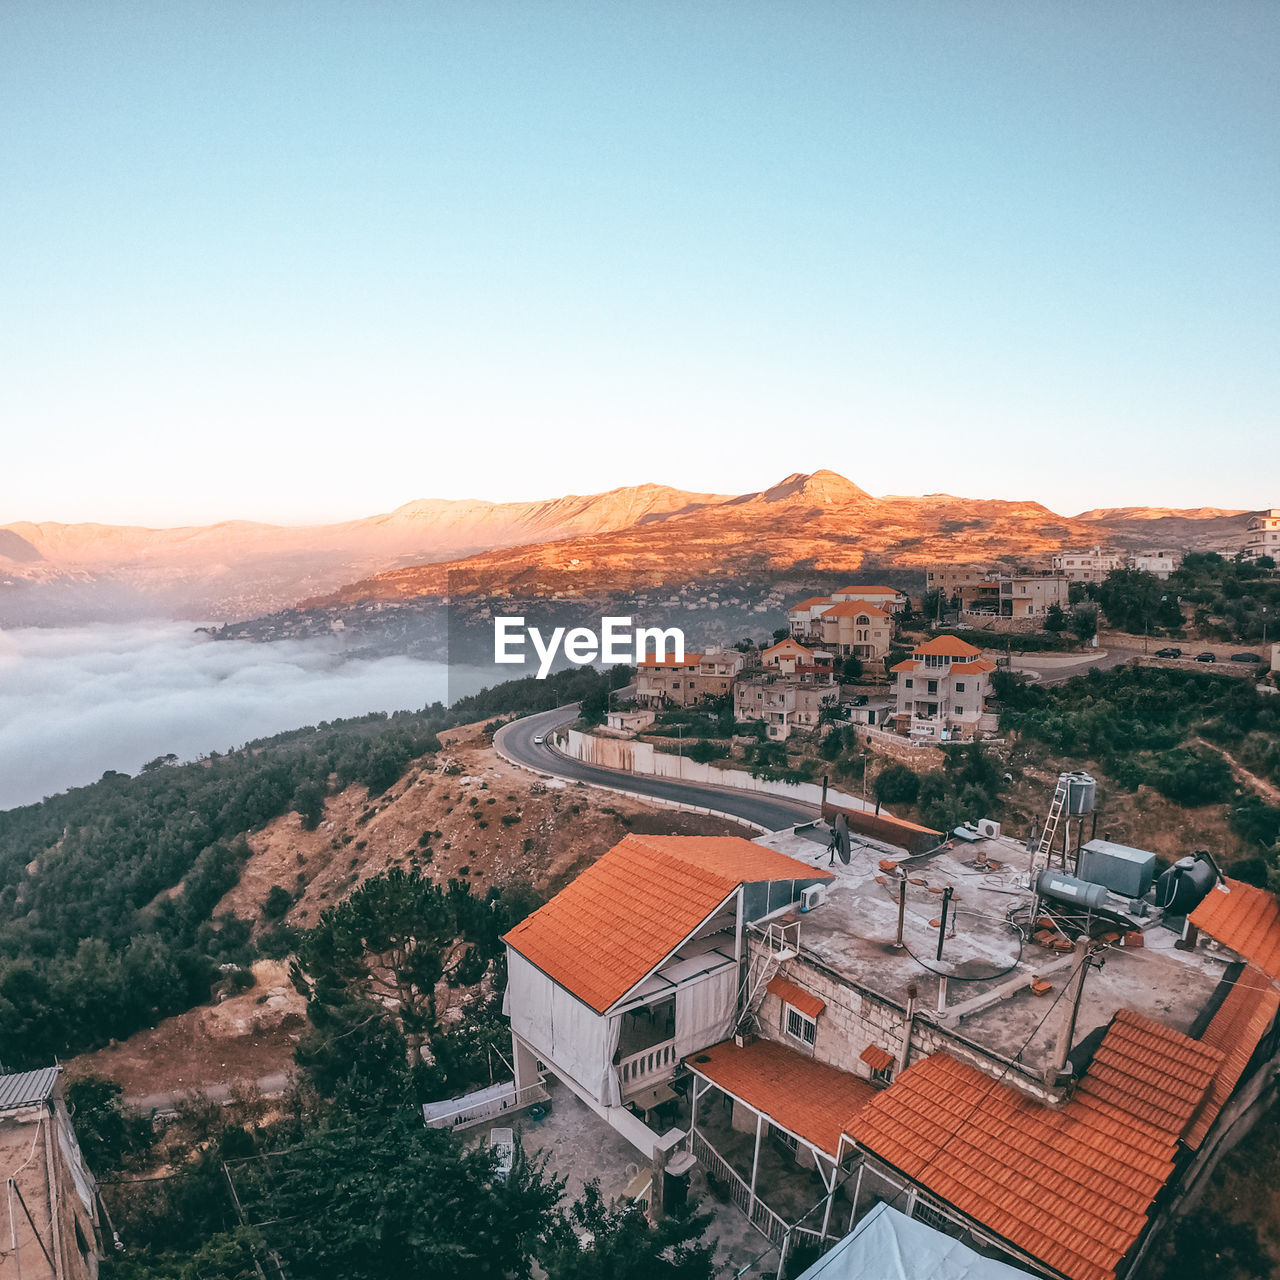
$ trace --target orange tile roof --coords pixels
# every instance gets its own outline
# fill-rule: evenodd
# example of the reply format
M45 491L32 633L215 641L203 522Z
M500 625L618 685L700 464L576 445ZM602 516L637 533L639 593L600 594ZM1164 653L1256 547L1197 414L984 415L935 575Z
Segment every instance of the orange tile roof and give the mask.
M740 837L628 835L559 893L503 937L512 948L597 1012L606 1011L676 949L742 882L830 879L832 874Z
M814 596L806 599L794 605L790 606L790 611L797 611L809 608L826 603L830 603L830 597L826 596Z
M908 671L915 672L922 664L910 659L905 659L894 665L889 669L894 672L901 671Z
M858 586L850 586L842 588L833 594L846 595L855 595L859 593L865 593L877 595L889 595L898 596L904 593L892 587L875 585L871 586L860 585Z
M760 1038L741 1048L729 1040L685 1059L689 1069L768 1117L770 1122L805 1140L832 1157L838 1156L842 1130L878 1093L866 1080L805 1056L775 1041Z
M860 1055L860 1060L865 1063L874 1071L883 1071L894 1063L894 1057L879 1045L869 1045Z
M1248 966L1234 984L1202 1036L1202 1042L1221 1051L1226 1057L1215 1076L1203 1105L1188 1130L1184 1140L1192 1149L1199 1147L1238 1083L1259 1043L1272 1024L1280 1005L1280 995L1260 970Z
M796 984L779 975L769 981L766 990L802 1013L815 1019L822 1013L826 1006L824 1001Z
M1233 950L1265 972L1271 978L1280 979L1280 904L1273 893L1224 876L1225 886L1213 888L1188 918L1190 923Z
M763 650L761 654L761 658L766 658L777 650L786 648L792 651L797 650L812 657L815 651L793 639L787 638Z
M1219 1051L1125 1010L1117 1014L1075 1095L1059 1109L1048 1106L942 1052L912 1066L854 1117L847 1131L860 1144L963 1213L1072 1280L1109 1280L1146 1227L1150 1205L1172 1172L1179 1139L1224 1057Z
M981 656L981 650L957 637L949 635L941 635L916 647L912 652L916 655L936 655L967 658L975 658Z
M996 669L996 664L989 659L980 658L967 662L956 662L951 664L949 674L978 674L988 672Z
M819 617L828 618L852 617L862 614L882 618L890 616L887 610L863 600L853 600L839 603L824 611Z
M660 659L655 655L647 655L639 661L638 666L657 667L685 667L698 665L702 660L704 655L700 653L686 653L682 661L678 661L673 657L667 657Z

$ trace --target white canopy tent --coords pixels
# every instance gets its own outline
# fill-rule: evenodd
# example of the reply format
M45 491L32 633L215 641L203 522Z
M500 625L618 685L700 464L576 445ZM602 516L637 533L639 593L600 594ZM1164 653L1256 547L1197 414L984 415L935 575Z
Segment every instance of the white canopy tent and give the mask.
M927 1280L1029 1280L1030 1273L980 1255L967 1246L880 1201L857 1225L853 1231L803 1273L799 1280Z

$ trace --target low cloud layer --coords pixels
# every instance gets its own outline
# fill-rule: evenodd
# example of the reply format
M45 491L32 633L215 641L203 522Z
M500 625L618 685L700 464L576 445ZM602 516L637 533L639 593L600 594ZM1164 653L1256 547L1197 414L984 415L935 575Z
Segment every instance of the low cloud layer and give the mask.
M63 789L97 780L107 768L134 774L146 761L171 752L186 760L289 728L369 712L421 707L447 695L446 665L401 657L344 661L336 641L291 641L268 644L215 642L194 633L190 623L151 623L15 630L0 633L0 809L26 804Z

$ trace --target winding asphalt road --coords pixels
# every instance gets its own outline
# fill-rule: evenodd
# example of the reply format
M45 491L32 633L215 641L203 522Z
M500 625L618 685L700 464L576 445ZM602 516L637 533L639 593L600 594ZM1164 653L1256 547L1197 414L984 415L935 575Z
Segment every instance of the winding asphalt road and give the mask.
M645 797L710 809L770 830L784 829L819 817L818 806L770 795L641 775L586 764L568 758L545 742L539 744L534 740L577 718L578 704L570 704L550 711L536 714L506 724L494 734L494 748L506 759L538 772L570 781L578 781Z

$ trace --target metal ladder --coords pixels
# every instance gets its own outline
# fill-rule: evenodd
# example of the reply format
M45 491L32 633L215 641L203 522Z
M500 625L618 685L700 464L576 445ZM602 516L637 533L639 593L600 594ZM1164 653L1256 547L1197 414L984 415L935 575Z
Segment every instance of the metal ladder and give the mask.
M1068 786L1060 779L1057 786L1040 840L1037 852L1037 858L1048 858L1062 813L1067 801Z
M766 995L768 982L774 977L782 964L798 955L798 937L799 925L798 921L789 923L771 922L762 931L766 946L763 952L752 959L747 977L740 991L742 1012L736 1028L737 1035L745 1034L752 1026Z

